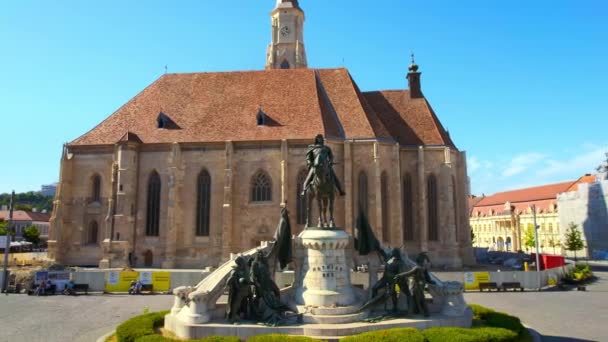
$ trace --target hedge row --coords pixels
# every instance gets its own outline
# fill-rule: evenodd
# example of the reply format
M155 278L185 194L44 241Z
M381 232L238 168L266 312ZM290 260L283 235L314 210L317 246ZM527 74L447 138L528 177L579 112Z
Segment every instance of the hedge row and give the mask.
M425 337L421 332L414 328L393 328L395 329L381 330L368 332L343 338L340 342L369 342L373 341L384 342L398 342L402 341L421 342L425 342Z
M168 311L160 311L162 312L150 313L134 317L124 322L116 328L116 337L119 342L164 342L179 341L156 334L155 328L161 327L164 323L164 316L170 312ZM211 336L198 340L192 340L199 342L240 342L240 338L236 337Z
M400 341L427 342L445 341L466 342L486 341L495 342L513 342L530 341L531 337L518 318L477 305L471 304L474 319L477 326L473 328L437 327L420 331L413 328L402 328L374 331L346 337L339 341L344 342L396 342ZM134 317L121 324L116 331L117 341L122 342L164 342L179 341L156 334L155 328L163 325L164 317L169 311L163 311ZM271 335L259 335L248 338L246 342L311 342L319 340L304 336L291 336L275 334ZM189 341L210 342L239 342L239 337L232 337L213 336L202 339Z

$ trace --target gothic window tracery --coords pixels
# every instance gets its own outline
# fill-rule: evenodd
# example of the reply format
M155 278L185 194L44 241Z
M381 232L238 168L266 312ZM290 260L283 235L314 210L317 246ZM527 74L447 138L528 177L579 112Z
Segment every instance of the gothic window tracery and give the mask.
M439 241L438 220L438 208L437 183L435 175L431 173L427 180L427 205L428 227L428 240L433 241Z
M267 173L260 169L252 178L251 185L251 202L264 202L272 200L272 189L271 180Z
M211 178L209 174L206 170L202 170L199 175L197 181L197 197L196 236L209 236L210 211L211 183Z
M408 173L404 176L403 183L403 236L406 241L410 241L414 240L413 221L413 202L412 181L412 176Z
M148 181L147 205L146 226L146 236L159 236L159 229L160 203L161 183L159 174L155 171L152 171Z

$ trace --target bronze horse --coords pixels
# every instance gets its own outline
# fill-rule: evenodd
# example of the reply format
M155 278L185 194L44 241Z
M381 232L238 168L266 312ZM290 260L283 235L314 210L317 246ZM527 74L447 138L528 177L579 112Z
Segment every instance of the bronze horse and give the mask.
M314 170L314 176L309 188L306 192L308 199L306 211L306 223L305 227L308 228L309 226L310 211L313 198L317 198L318 207L319 211L318 228L323 229L328 229L335 228L334 215L335 185L335 181L333 177L331 161L327 150L323 150L315 159L313 164ZM329 208L329 223L327 219L327 211Z

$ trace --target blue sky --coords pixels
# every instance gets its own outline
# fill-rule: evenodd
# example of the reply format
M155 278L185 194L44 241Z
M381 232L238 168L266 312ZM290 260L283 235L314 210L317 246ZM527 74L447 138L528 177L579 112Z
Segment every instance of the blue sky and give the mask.
M479 194L573 179L594 170L608 151L608 85L608 3L604 1L379 1L300 0L306 13L305 38L309 67L347 67L362 90L404 89L410 51L414 50L422 75L422 89L459 148L467 153L472 192ZM0 13L0 36L2 40L0 94L5 159L0 170L0 192L33 190L58 179L61 146L89 130L161 75L166 64L171 72L222 71L263 69L266 47L270 40L269 15L274 0L190 1L20 1L5 2Z

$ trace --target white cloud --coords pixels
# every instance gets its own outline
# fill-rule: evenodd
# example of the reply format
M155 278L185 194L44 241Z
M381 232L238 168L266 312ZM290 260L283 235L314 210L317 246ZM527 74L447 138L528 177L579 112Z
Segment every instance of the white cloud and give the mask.
M490 194L498 192L542 185L577 179L587 173L596 173L595 168L607 159L605 155L608 150L608 143L596 144L587 142L577 146L573 144L569 151L556 151L550 155L533 151L517 154L504 163L498 160L494 162L483 161L475 157L468 158L469 175L471 179L471 190L473 194ZM507 165L504 169L495 167L493 165Z
M527 170L547 157L539 153L531 152L517 155L510 161L509 165L502 173L503 178L511 177L519 174Z

